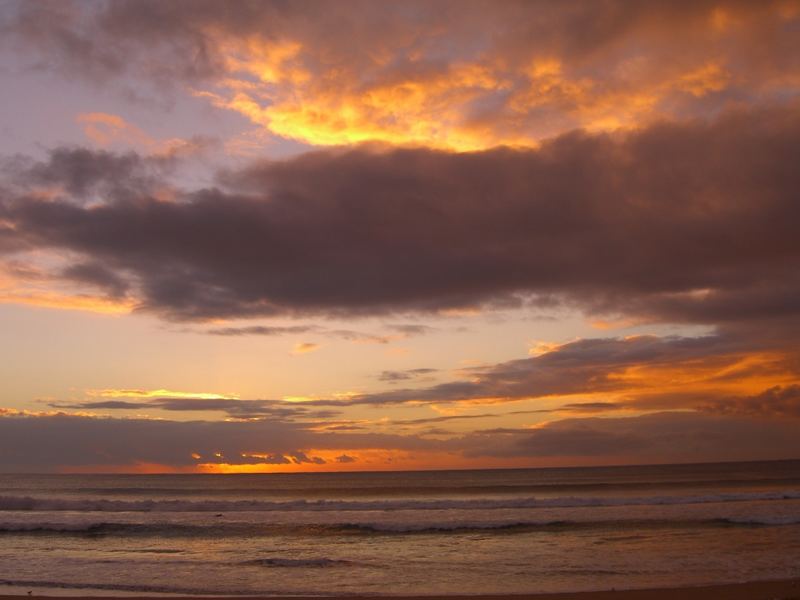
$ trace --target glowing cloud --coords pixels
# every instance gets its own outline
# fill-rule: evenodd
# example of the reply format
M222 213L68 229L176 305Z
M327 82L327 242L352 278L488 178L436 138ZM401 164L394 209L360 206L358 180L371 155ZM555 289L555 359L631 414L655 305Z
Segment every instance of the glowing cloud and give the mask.
M369 142L429 147L460 152L482 150L500 145L535 147L539 141L578 127L597 132L639 127L659 118L698 114L709 96L714 104L725 104L726 93L741 100L771 94L797 93L800 82L783 72L769 72L741 55L741 48L754 42L756 25L737 26L749 10L733 6L724 10L699 8L682 21L673 20L654 32L647 20L647 9L628 31L615 31L613 44L586 49L581 57L568 45L532 31L527 39L515 39L505 44L466 33L467 24L457 19L446 26L432 23L413 38L371 38L370 52L356 63L333 42L310 37L307 32L286 33L267 40L258 34L234 35L215 27L204 33L218 50L224 67L212 85L194 90L196 95L209 99L214 105L237 112L274 134L321 147ZM781 5L760 7L762 26L781 30L782 24L798 17ZM526 10L504 6L490 17L518 35L511 23L513 19L531 20ZM453 48L453 56L443 61L434 50L444 37ZM676 56L674 38L684 40Z
M31 292L23 290L0 290L0 303L19 304L44 308L63 310L73 310L112 315L122 315L129 314L135 306L135 302L124 300L116 300L82 294L78 295L69 295L43 291Z
M86 394L91 397L110 398L128 398L151 399L155 398L192 399L207 399L211 400L226 399L237 399L238 395L198 392L188 392L165 389L146 390L142 389L99 389L97 390L87 390Z
M296 343L290 354L301 355L306 354L317 351L321 348L321 345L319 344L308 342Z
M84 127L84 133L89 140L98 147L105 148L115 147L124 148L133 148L157 156L168 157L183 153L191 153L200 150L204 145L203 140L188 140L180 138L172 138L160 139L152 136L143 130L115 114L97 112L79 114L75 120Z

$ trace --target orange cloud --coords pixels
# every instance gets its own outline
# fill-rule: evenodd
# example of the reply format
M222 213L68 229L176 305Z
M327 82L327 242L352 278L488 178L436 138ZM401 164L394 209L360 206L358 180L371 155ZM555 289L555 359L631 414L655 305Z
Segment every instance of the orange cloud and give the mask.
M647 24L620 34L613 45L620 47L579 60L565 49L528 40L516 47L488 47L479 53L465 51L446 61L428 54L423 43L413 48L392 48L380 39L373 40L364 63L357 65L331 52L322 41L287 32L283 38L266 40L256 35L231 35L220 30L206 32L222 55L225 72L210 85L193 91L219 107L239 113L272 134L318 146L333 146L370 142L429 147L454 151L476 151L498 146L535 147L542 140L575 128L600 131L639 127L655 119L692 114L691 102L736 86L754 91L776 84L797 92L798 83L787 70L769 72L740 58L738 47L752 43L753 32L747 27L748 10L735 8L707 10L707 20L675 22L653 31ZM763 23L797 18L786 6L763 7ZM454 29L450 42L456 49L465 44ZM437 31L422 31L420 39L436 38ZM675 43L682 35L686 41L679 49Z
M80 292L74 285L59 280L54 267L61 264L60 258L41 251L19 255L22 260L9 260L4 263L0 261L0 304L17 304L51 309L74 310L111 315L122 315L131 313L138 303L130 298L105 296Z
M149 147L157 144L157 141L142 130L126 121L120 116L107 113L98 112L94 113L83 113L78 115L75 120L84 127L84 134L95 144L102 147L106 147L121 142L133 146Z
M289 460L285 463L255 463L251 464L207 463L198 464L196 468L197 472L214 473L248 473L352 471L370 471L417 470L463 468L489 468L494 466L519 467L526 465L525 459L513 458L502 460L496 458L466 457L459 452L412 451L375 448L371 449L325 450L308 450L303 453L321 460L318 462L297 462ZM250 458L259 458L254 455Z
M85 311L99 314L120 315L128 314L135 308L135 302L128 300L118 300L86 295L69 295L52 292L44 292L6 291L0 290L0 303L19 304L52 309Z
M299 355L310 353L316 351L321 348L321 344L306 342L296 343L290 354Z
M151 154L164 155L172 155L187 150L195 149L196 144L191 141L180 138L169 138L163 139L155 138L136 126L130 123L120 116L114 114L99 112L78 114L75 121L83 126L85 135L96 145L104 148L117 146L133 148L143 150Z

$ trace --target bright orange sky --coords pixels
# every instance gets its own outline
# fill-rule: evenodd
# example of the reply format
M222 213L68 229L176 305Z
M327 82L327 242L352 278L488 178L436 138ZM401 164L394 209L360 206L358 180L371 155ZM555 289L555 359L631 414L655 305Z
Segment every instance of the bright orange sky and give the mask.
M9 2L0 9L5 29L0 77L6 98L0 118L0 425L0 471L221 472L475 468L788 458L800 457L797 427L800 414L800 243L797 236L800 139L800 1L671 3L462 1L383 3L348 0L329 5L255 3L230 9L200 2Z

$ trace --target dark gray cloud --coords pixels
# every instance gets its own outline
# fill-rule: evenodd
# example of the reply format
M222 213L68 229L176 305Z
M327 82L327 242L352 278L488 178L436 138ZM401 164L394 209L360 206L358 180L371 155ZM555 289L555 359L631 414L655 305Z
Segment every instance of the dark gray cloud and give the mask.
M52 408L65 409L94 410L140 410L148 407L147 403L119 400L106 400L102 401L79 403L67 403L55 402L47 404Z
M101 264L89 262L73 264L63 270L60 274L61 278L94 286L103 290L110 296L116 298L121 298L125 296L130 284L121 276Z
M324 424L320 427L321 426L315 426L315 429L319 430L320 429L326 431L332 432L351 431L363 431L369 429L366 426L349 423L334 422L333 424Z
M307 419L331 419L340 413L335 410L310 410L305 407L279 400L208 398L170 398L166 397L138 401L114 400L91 401L76 403L54 402L49 404L52 408L80 410L136 410L140 412L159 410L175 412L221 412L230 418L243 419L269 419L276 421Z
M769 388L760 393L747 396L733 396L709 399L699 405L700 409L716 414L727 415L759 417L768 416L789 417L800 418L800 385L796 384L782 386L778 385Z
M39 185L63 185L71 196L75 198L84 197L94 192L96 188L103 186L102 190L106 195L115 191L117 182L122 182L126 191L144 193L153 181L148 175L146 167L148 162L135 153L116 154L100 150L90 150L82 148L60 148L52 151L47 163L34 163L26 173L21 174L26 180Z
M68 199L82 204L98 200L111 201L135 200L150 195L158 185L163 185L165 176L172 172L177 163L177 158L173 156L142 156L134 152L118 153L76 147L55 148L49 152L47 160L38 162L23 156L6 157L0 164L0 170L8 184L22 193L38 187L59 191L61 200Z
M313 451L322 449L343 451L376 448L408 450L434 450L444 447L443 443L410 436L364 433L315 433L293 423L264 421L234 421L228 422L93 418L63 415L48 416L0 416L0 471L51 471L63 466L110 465L132 465L137 462L157 463L177 467L189 467L199 462L192 454L200 455L202 462L249 464L261 462L285 463L284 459L300 464L320 462Z
M307 333L359 343L389 344L393 339L389 336L344 329L333 329L312 325L280 326L255 326L231 327L210 329L203 332L211 335L231 337L252 336L278 336L294 334Z
M238 192L211 189L185 194L179 202L163 202L146 195L86 207L62 198L48 201L9 195L0 200L0 221L12 224L18 245L77 253L126 280L140 301L140 309L183 320L281 315L354 315L423 312L476 306L565 303L596 314L616 314L676 322L724 323L798 315L800 244L794 225L800 218L796 194L800 181L794 158L800 151L800 112L792 108L730 114L712 122L655 125L632 134L611 136L564 135L534 151L494 150L478 153L451 154L429 150L357 150L315 152L281 162L262 163L224 177ZM105 177L123 185L127 170L99 157L109 170Z
M358 404L378 406L414 402L447 402L477 399L495 399L499 401L510 401L569 394L608 392L622 393L640 391L641 382L625 380L619 376L629 368L644 365L656 369L660 366L674 368L697 369L714 366L718 369L736 364L749 352L758 348L758 340L741 340L727 335L711 335L703 337L663 337L644 335L627 338L600 338L580 340L564 344L545 354L465 370L464 379L450 381L429 387L400 389L353 396L344 401L332 400L313 400L305 404L333 405ZM785 361L776 359L771 376L790 367ZM565 410L577 411L582 407L599 408L595 405L567 404Z
M396 383L402 381L406 381L415 379L438 372L438 369L428 368L417 368L400 371L398 370L383 370L378 377L379 380L390 383Z
M482 419L500 416L501 415L490 413L486 413L482 414L454 415L444 415L436 417L421 418L415 419L396 420L392 421L392 425L417 425L434 423L438 423L457 420L463 420Z
M727 417L691 412L663 412L636 417L616 418L578 418L555 421L531 430L518 429L492 430L471 434L465 442L467 455L474 456L576 457L586 459L604 459L607 463L616 460L623 462L684 462L794 458L800 455L800 438L796 434L796 423L777 418L757 420L740 417Z
M381 334L345 329L332 329L316 325L270 326L253 325L251 326L213 328L202 331L211 335L231 337L252 336L277 336L306 333L310 333L331 338L360 343L388 344L393 341L419 335L424 335L436 329L420 325L389 325L385 328L394 333Z
M625 408L624 404L616 402L581 402L577 403L569 403L561 406L556 410L560 411L582 413L587 413L604 412L618 410Z
M438 329L427 325L407 323L408 324L390 324L386 327L391 330L406 336L415 336L431 334L439 330Z
M104 419L62 415L44 416L0 416L0 471L50 471L68 467L120 467L143 462L179 467L191 467L199 462L239 464L321 464L320 451L343 451L335 461L348 464L354 457L345 453L378 448L407 451L445 451L462 455L466 461L476 457L515 458L579 458L595 463L636 462L676 462L701 460L745 460L795 458L800 455L800 442L794 422L778 419L757 419L686 412L657 414L621 419L569 419L552 422L536 429L506 429L487 430L445 440L421 437L367 433L339 433L313 432L293 423L258 421L211 422L128 419Z
M205 331L208 335L239 337L237 336L277 336L302 333L317 332L318 328L311 325L298 325L296 326L258 326L230 327L216 328Z

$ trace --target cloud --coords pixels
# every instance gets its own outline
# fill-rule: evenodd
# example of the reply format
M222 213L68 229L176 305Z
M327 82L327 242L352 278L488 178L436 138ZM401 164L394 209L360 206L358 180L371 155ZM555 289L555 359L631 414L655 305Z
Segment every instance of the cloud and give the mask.
M692 337L642 335L624 338L600 338L580 340L555 346L548 352L536 356L463 370L462 378L428 387L399 389L350 396L347 400L313 400L308 404L353 405L359 404L376 406L409 403L437 403L475 400L494 403L571 395L603 394L630 395L640 399L612 403L605 399L595 402L566 404L562 408L567 411L631 408L646 408L650 401L648 393L654 393L660 403L666 395L676 400L674 407L696 407L698 391L728 390L752 379L757 382L778 378L796 378L798 373L790 361L792 354L778 352L757 358L758 340L719 335ZM756 372L740 368L760 361L761 368ZM731 375L729 382L718 378L721 374Z
M135 198L152 192L174 165L173 161L164 157L145 157L133 152L120 153L76 147L60 147L50 151L47 160L36 162L20 156L4 160L0 165L5 176L5 182L27 193L45 190L48 195L84 204L97 199L114 200Z
M397 420L392 421L392 424L397 425L418 425L436 423L457 420L466 420L490 418L500 416L497 414L484 413L484 414L451 415L449 415L434 417L413 419Z
M386 325L389 329L408 337L424 335L430 334L438 331L437 328L426 325L409 323L404 324L392 324Z
M83 126L86 137L99 147L106 148L117 146L122 147L128 147L144 151L151 156L163 158L171 158L184 157L203 152L216 143L214 139L201 136L195 136L190 139L173 138L167 139L156 139L134 125L117 115L106 113L81 113L76 118L76 122Z
M124 278L101 264L89 262L73 264L65 268L60 274L62 278L89 285L99 288L104 291L112 298L124 298L130 285Z
M61 414L38 416L0 415L0 471L52 471L64 467L133 465L137 463L148 463L180 468L194 468L200 460L209 463L248 465L256 463L279 464L289 460L296 464L322 464L317 450L344 451L379 448L405 450L433 450L442 447L442 443L409 436L365 433L315 433L298 424L266 421L233 421L229 422L94 418Z
M474 433L468 443L467 455L476 456L503 456L600 458L630 462L633 456L637 462L695 462L699 459L713 461L738 460L762 460L795 457L800 453L800 440L796 435L796 423L777 419L758 420L717 416L691 412L663 412L638 417L618 418L580 418L555 421L538 428L526 431L517 430Z
M208 139L162 140L112 113L83 113L76 120L97 148L55 147L43 161L15 155L0 162L0 301L115 312L142 311L214 336L291 336L380 344L436 331L416 318L518 308L536 312L572 310L609 322L707 325L709 335L591 339L537 346L530 357L471 368L440 384L433 369L384 370L378 377L389 389L295 402L162 390L98 390L85 402L51 403L57 409L169 413L187 420L219 412L231 422L93 418L0 410L0 466L111 465L142 461L189 468L199 459L236 464L333 465L361 457L354 450L386 448L504 459L587 457L602 461L797 456L797 443L788 435L800 412L800 356L795 345L800 329L800 240L797 235L800 139L800 6L794 1L701 0L689 3L572 2L417 1L388 5L346 0L332 8L269 1L244 4L234 11L212 0L58 2L32 0L0 6L0 45L22 65L137 96L184 93L248 118L254 126L228 143L285 137L324 148L280 161L256 161L241 169L180 178L181 161L213 143ZM401 419L384 423L404 427L525 415L560 419L535 427L502 427L464 435L433 428L413 437L367 433L375 423L339 420L352 407L506 404L528 402L517 411ZM342 319L381 316L380 332L285 322L299 318ZM271 318L281 325L230 324L233 319ZM295 345L293 354L313 352L322 345L308 340ZM213 188L188 188L186 180L214 181Z
M476 307L566 304L596 315L626 315L638 319L715 324L797 316L799 248L793 225L800 217L794 197L800 177L792 159L800 147L800 113L793 108L732 113L713 121L655 125L629 135L599 136L568 134L531 151L495 150L470 154L452 154L428 150L356 150L316 152L280 162L259 163L223 178L226 188L183 193L179 201L160 201L142 192L134 158L81 150L74 159L38 163L26 171L33 181L41 170L79 194L100 180L122 188L105 204L87 206L66 198L42 200L19 194L0 200L0 216L19 246L71 253L122 277L141 309L179 320L268 316L340 316L435 312Z
M291 353L296 355L300 355L309 353L314 352L320 349L322 345L315 343L305 342L295 344L295 345Z
M658 117L706 113L733 101L744 104L785 97L798 91L797 5L791 1L659 3L595 2L588 0L555 5L545 1L495 3L478 0L435 2L414 1L395 6L352 0L337 3L336 8L262 1L237 7L233 12L211 0L163 2L140 0L106 4L21 2L9 6L6 22L7 44L30 64L107 85L111 81L140 93L144 83L168 91L185 84L216 106L237 112L274 134L318 145L338 145L369 141L424 145L457 150L478 150L502 144L527 145L577 127L602 130L639 126Z
M582 413L587 413L604 412L618 410L625 408L624 404L616 402L582 402L578 403L569 403L562 406L558 407L558 411Z
M158 143L142 130L124 120L123 118L117 115L106 113L81 113L76 118L76 122L83 125L85 135L98 146L105 147L120 141L135 147L140 146L148 147Z
M205 332L210 335L235 337L255 335L260 336L279 336L283 335L313 332L317 331L316 327L308 325L300 325L296 326L257 326L235 327L228 327L211 329Z
M105 389L94 389L88 390L87 394L92 397L115 398L137 398L148 399L153 398L190 399L226 400L238 398L234 395L204 392L190 392L165 389L127 389L107 388Z
M231 419L270 419L274 421L289 421L309 419L329 419L338 415L338 410L310 410L309 408L279 400L261 399L241 399L221 397L194 397L188 394L162 397L148 395L136 396L122 396L127 397L143 398L138 401L111 399L113 400L91 401L74 403L64 402L50 402L49 406L59 409L70 409L84 411L111 410L135 410L140 413L158 410L173 412L221 412Z
M733 396L725 398L716 398L710 399L704 404L700 408L714 414L741 416L771 416L787 418L795 418L800 417L800 384L794 384L783 386L779 385L771 387L758 394L746 396Z
M201 332L211 335L231 337L250 336L278 336L302 333L311 333L335 339L340 339L356 343L388 344L395 341L418 335L423 335L435 330L434 328L420 325L389 325L385 327L396 333L384 334L378 334L346 329L332 329L310 324L308 325L278 326L263 326L259 325L236 327L227 327L207 329Z
M402 371L392 370L383 370L377 378L381 381L392 383L396 383L402 381L406 381L429 375L436 373L439 369L427 368L416 368Z
M314 456L310 457L304 452L299 451L296 452L290 457L295 464L325 464L326 461L323 458Z
M349 408L362 406L383 407L406 405L469 404L493 404L535 402L533 407L509 412L442 416L391 421L396 425L419 425L453 420L497 417L508 415L559 413L583 414L625 412L633 414L663 410L689 410L721 415L799 417L800 373L796 348L773 345L773 339L740 338L727 333L701 337L659 336L647 335L579 340L551 347L548 351L534 356L461 370L459 377L434 385L307 399L298 404L279 400L241 399L213 394L195 394L162 390L102 390L89 393L111 400L70 403L52 403L51 407L83 410L122 409L181 411L221 411L231 418L248 419L268 418L294 421L328 419ZM393 385L402 381L416 381L437 370L420 368L406 371L385 371L380 379ZM127 398L138 398L142 402L129 402Z
M779 419L724 417L691 412L655 414L621 419L570 419L555 421L536 429L490 429L442 441L418 436L344 432L314 432L294 423L259 421L214 422L95 418L65 415L22 415L0 411L0 470L22 472L59 470L69 468L118 468L146 463L193 470L199 463L226 465L313 465L325 462L350 463L361 450L368 452L379 447L385 454L395 451L440 454L456 465L466 466L478 458L502 460L575 459L596 464L693 461L700 457L706 460L744 460L794 458L800 453L800 446L795 423Z

